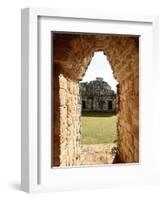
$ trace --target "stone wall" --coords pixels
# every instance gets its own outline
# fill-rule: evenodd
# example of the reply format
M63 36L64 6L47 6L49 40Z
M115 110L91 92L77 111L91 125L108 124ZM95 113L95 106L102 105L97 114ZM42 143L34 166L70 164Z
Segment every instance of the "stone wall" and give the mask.
M53 147L53 156L54 154L53 162L53 166L67 166L78 165L80 160L80 123L79 119L81 111L80 109L81 109L79 102L79 86L78 82L64 77L65 76L62 73L58 74L58 80L59 90L58 94L59 100L59 104L55 106L59 110L55 109L55 114L56 118L54 121L54 126ZM54 93L54 95L54 105L56 98ZM58 87L56 90L57 91Z
M93 111L102 112L115 113L116 111L116 97L114 96L107 96L97 97L97 96L90 98L86 96L82 97L81 96L82 111L85 112L90 112L92 111L95 112ZM85 106L82 105L84 104Z
M119 151L124 153L120 154L122 160L128 163L134 162L138 162L139 158L139 106L138 85L138 78L133 75L128 77L125 81L120 84L120 88L119 97L120 98L119 105L119 109L118 116L119 120L118 127L118 139Z
M53 166L56 163L61 166L68 166L80 164L80 108L78 91L79 93L79 82L83 77L95 51L103 51L111 65L115 79L119 82L118 107L118 122L117 126L118 138L118 144L119 156L122 162L139 162L139 38L137 37L117 36L101 35L59 34L54 34L54 46L53 50L54 60L54 68L57 66L59 73L55 75L54 79L59 80L54 87L54 111L56 112L54 115L54 132L53 139Z

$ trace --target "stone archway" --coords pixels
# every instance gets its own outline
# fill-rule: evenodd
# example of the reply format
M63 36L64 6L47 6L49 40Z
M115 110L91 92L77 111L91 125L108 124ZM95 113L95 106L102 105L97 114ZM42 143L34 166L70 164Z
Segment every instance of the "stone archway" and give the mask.
M118 122L117 126L118 142L119 156L122 162L129 163L139 161L139 127L138 123L139 113L139 48L139 41L138 37L116 36L103 35L65 34L57 33L59 34L54 34L53 49L54 62L53 69L54 94L53 101L53 129L52 166L71 166L80 164L80 112L79 81L82 79L93 56L95 51L103 51L112 67L114 77L119 82L118 93Z

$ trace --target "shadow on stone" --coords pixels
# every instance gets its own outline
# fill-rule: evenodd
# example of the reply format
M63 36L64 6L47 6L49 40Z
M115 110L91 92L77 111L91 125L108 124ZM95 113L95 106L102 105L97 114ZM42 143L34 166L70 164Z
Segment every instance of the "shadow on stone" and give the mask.
M113 164L117 164L124 163L124 161L123 163L118 154L119 153L117 153L114 158L113 163Z

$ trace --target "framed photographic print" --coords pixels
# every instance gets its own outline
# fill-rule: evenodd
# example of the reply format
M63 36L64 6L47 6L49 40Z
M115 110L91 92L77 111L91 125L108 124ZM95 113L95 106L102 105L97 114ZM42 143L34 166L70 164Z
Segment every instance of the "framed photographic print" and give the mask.
M22 10L22 137L21 162L22 190L29 192L69 190L73 189L104 188L118 186L151 184L158 183L158 167L157 144L152 140L158 136L154 115L154 106L157 99L152 92L156 88L157 80L158 56L158 16L121 15L117 14L100 12L88 12L39 8L27 8Z

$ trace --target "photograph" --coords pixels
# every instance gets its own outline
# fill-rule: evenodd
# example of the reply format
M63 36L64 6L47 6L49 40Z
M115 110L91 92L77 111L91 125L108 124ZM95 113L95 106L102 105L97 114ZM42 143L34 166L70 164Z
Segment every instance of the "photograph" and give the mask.
M64 167L91 166L132 163L139 163L139 35L134 35L103 34L89 33L57 32L52 31L51 36L52 45L51 52L51 112L51 134L52 138L51 147L51 167Z

